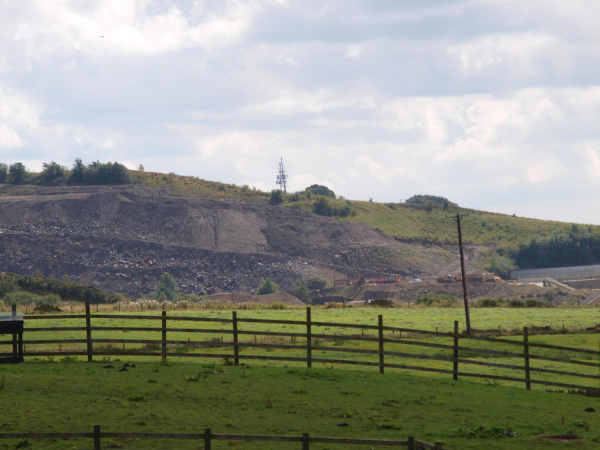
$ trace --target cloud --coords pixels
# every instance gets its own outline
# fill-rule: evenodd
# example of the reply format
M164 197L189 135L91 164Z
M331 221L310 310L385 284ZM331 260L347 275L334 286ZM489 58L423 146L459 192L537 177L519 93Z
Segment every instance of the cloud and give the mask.
M393 201L421 193L441 194L462 205L480 208L513 209L559 195L581 200L597 190L600 173L600 82L600 32L596 23L600 4L592 0L565 2L541 0L455 0L444 2L301 1L251 0L195 1L129 0L0 2L0 150L5 162L21 160L35 169L51 159L69 166L75 158L125 161L131 168L142 162L148 171L173 172L272 189L281 156L290 174L290 190L300 190L314 183L325 184L347 198ZM577 210L546 207L550 217L572 221Z

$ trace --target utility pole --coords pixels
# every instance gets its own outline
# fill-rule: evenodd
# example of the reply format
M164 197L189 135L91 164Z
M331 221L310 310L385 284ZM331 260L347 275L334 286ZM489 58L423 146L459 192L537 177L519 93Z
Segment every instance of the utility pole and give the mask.
M285 172L284 166L283 164L282 157L279 164L279 174L277 175L276 184L280 185L280 190L283 190L284 194L287 194L286 189L287 180L288 176Z
M461 266L462 279L464 302L466 323L467 333L469 336L471 333L471 329L469 307L468 295L467 288L467 283L465 267L463 245L462 237L461 220L461 215L457 211L456 217L450 216L456 221L458 230L459 245Z

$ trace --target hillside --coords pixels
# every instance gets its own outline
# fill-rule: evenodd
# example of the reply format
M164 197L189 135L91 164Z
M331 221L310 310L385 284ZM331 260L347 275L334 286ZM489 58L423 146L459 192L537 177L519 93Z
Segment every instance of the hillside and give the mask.
M133 296L149 293L165 270L180 280L180 288L187 293L210 294L222 291L255 290L262 278L271 278L283 287L290 286L295 279L311 276L336 277L355 276L360 269L366 274L397 273L408 275L417 272L440 270L457 258L451 250L437 246L424 246L398 242L383 232L361 223L346 223L306 211L270 206L265 202L256 202L175 196L167 190L134 184L117 186L53 186L4 185L0 187L0 270L29 276L39 269L44 277L62 278L65 273L74 281Z
M364 223L381 230L395 239L406 241L418 241L445 244L455 244L457 240L456 223L449 217L453 210L452 206L447 211L442 207L400 203L384 203L357 201L350 202L355 215L339 218L343 221ZM525 243L534 238L544 238L571 231L572 224L568 223L515 217L508 215L468 209L460 209L470 215L462 221L465 243L482 244L490 243L503 245ZM174 195L220 199L236 199L268 203L270 194L244 186L207 181L193 177L147 172L134 172L134 180L150 187L169 188ZM281 206L295 209L312 210L314 199L308 199L302 194L287 194ZM335 205L345 205L349 201L343 199L330 200ZM600 226L590 226L592 232L600 234Z

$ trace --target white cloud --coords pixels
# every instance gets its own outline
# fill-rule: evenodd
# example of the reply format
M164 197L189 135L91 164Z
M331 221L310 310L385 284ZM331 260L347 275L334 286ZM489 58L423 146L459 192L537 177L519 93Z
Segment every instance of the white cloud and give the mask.
M577 199L597 190L600 173L600 87L597 76L600 66L600 28L596 27L600 4L592 0L557 1L537 0L451 0L444 2L412 2L233 0L129 0L0 2L0 145L3 161L21 160L36 168L52 158L69 165L74 158L122 160L133 166L143 162L147 170L174 172L273 189L278 160L282 156L290 174L290 190L301 190L313 183L326 184L344 197L396 201L416 193L442 194L466 206L479 207L526 204L561 193ZM551 210L555 217L570 220L577 210Z

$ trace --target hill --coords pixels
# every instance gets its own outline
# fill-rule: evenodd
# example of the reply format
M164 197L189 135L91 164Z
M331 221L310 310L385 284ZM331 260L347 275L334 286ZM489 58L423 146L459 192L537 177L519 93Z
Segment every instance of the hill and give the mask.
M329 203L339 209L349 204L351 213L346 217L337 216L342 221L364 223L381 230L395 239L410 242L422 242L442 244L455 244L457 240L456 223L448 216L456 213L456 209L450 201L449 209L437 204L381 203L328 198ZM482 244L511 245L528 242L534 238L545 238L570 232L572 225L568 223L525 218L464 208L460 208L461 213L469 214L462 222L465 243ZM175 195L221 199L236 199L268 203L271 194L245 186L207 181L193 177L147 172L134 172L134 180L147 186L169 188ZM284 196L284 202L280 206L309 211L313 210L316 196L309 197L304 193L292 193ZM590 230L595 234L600 234L600 226L590 226Z

